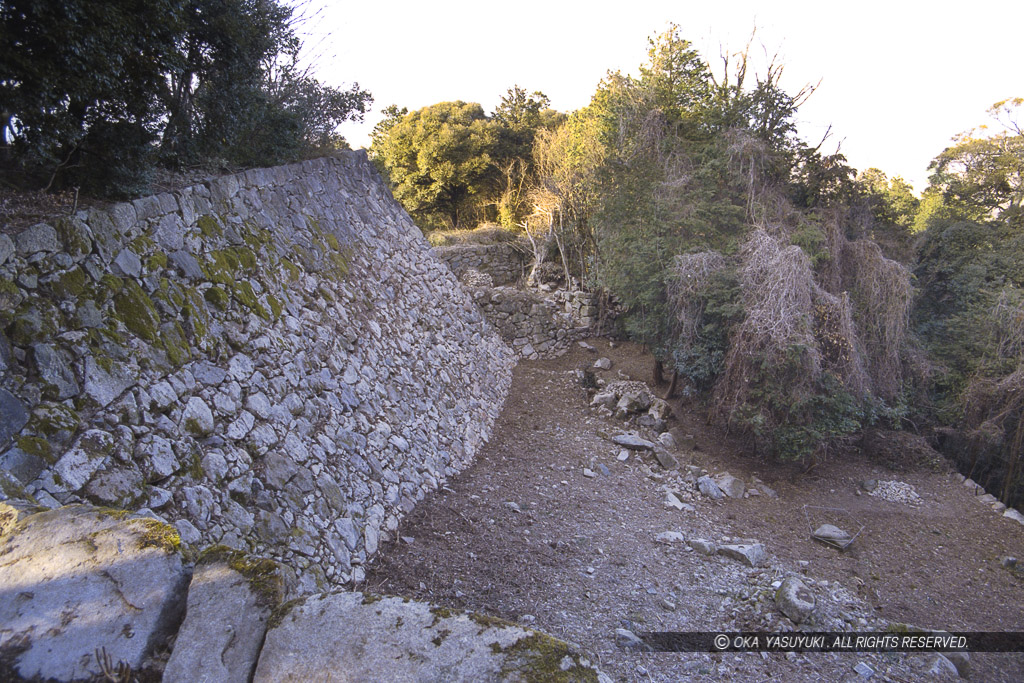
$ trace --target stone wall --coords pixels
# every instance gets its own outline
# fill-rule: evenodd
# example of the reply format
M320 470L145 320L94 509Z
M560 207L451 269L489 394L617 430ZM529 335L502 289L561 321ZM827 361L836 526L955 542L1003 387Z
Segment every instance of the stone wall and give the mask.
M534 359L562 355L575 340L590 336L598 311L590 293L558 291L550 293L506 287L471 287L473 298L485 316L505 341L521 358Z
M485 440L507 392L515 359L386 188L362 152L228 176L175 193L148 197L29 228L13 238L0 237L0 498L33 499L50 507L79 501L146 511L175 525L185 542L198 545L217 543L284 561L301 592L362 578L361 566L419 499L469 463Z
M459 279L469 270L473 270L490 275L495 285L501 286L515 283L523 276L528 258L524 251L509 243L486 244L469 244L434 247L435 252L451 269Z

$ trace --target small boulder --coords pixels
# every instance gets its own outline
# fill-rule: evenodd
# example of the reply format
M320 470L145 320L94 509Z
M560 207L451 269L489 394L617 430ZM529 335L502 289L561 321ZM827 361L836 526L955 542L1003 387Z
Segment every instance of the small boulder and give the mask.
M715 482L720 490L727 496L734 499L743 497L745 490L745 486L742 481L733 476L727 472L723 472L716 477Z
M693 549L706 555L713 555L717 553L717 547L714 542L704 539L690 539L689 544Z
M732 544L719 546L717 552L721 555L738 561L750 567L759 567L766 563L768 558L763 544L759 543L753 543L749 544Z
M845 548L852 543L853 538L849 533L831 524L822 524L812 533L812 538L827 545L841 549Z
M668 544L685 543L685 537L680 532L674 531L666 531L658 534L655 540L660 543Z
M612 441L618 445L633 450L654 450L655 444L632 434L621 434L612 437Z
M802 581L797 576L790 576L783 580L775 595L775 602L780 611L797 625L803 622L812 614L816 606L815 597Z
M717 500L724 498L725 494L712 478L707 475L705 475L698 478L697 483L698 490L705 496L712 499Z
M603 357L594 362L594 368L600 370L607 370L611 369L612 365L612 361L607 357Z

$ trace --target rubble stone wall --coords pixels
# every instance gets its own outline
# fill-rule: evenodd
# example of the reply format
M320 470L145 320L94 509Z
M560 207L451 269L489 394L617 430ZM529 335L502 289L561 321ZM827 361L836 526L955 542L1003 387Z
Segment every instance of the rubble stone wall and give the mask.
M563 354L575 340L590 336L597 314L597 308L590 293L557 291L550 293L506 287L479 287L471 289L473 298L487 319L518 356L525 359L547 358Z
M523 275L528 258L524 252L507 243L485 245L471 244L442 246L434 247L435 251L440 258L447 263L456 276L460 278L471 270L490 275L495 285L501 286L515 284Z
M197 545L219 544L284 561L301 593L361 578L363 565L419 499L469 463L486 439L507 393L515 357L489 326L450 270L440 261L361 152L280 167L246 171L187 189L88 211L0 239L0 499L33 499L48 506L81 502L146 511L175 525L185 542Z

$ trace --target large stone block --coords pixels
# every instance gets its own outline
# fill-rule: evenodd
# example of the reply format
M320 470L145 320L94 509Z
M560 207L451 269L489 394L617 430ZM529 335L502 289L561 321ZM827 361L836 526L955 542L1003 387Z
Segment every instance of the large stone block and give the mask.
M71 680L100 675L96 652L103 651L113 663L124 662L136 670L178 625L189 574L178 551L179 537L172 527L152 519L133 518L87 506L77 505L23 516L0 537L0 586L4 597L0 601L0 649L10 651L13 669L21 676Z

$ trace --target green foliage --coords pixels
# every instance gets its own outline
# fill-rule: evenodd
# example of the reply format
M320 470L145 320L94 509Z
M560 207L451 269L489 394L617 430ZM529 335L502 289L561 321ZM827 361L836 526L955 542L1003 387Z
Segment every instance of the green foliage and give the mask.
M706 391L711 389L722 373L731 335L736 324L742 320L744 312L741 297L741 289L737 274L734 269L723 269L711 275L707 284L697 294L699 301L697 307L701 312L696 328L695 338L687 344L673 344L671 350L675 370L699 391Z
M58 187L78 186L90 193L125 198L145 192L158 161L174 166L203 163L272 164L342 144L332 131L342 120L361 117L371 100L357 85L345 91L320 85L297 68L296 57L301 44L292 29L292 10L279 0L112 0L108 2L11 0L0 5L4 30L0 37L0 100L3 104L3 139L20 181L35 186Z
M489 196L497 186L498 174L492 160L497 132L479 104L458 101L435 104L411 113L389 126L386 136L382 134L371 150L375 160L385 171L391 182L395 198L401 202L421 227L428 229L469 227L482 217L480 199Z
M869 236L885 250L888 255L902 262L911 260L915 221L921 202L913 193L912 188L899 176L890 180L880 169L870 168L857 176L856 185L866 205L871 217Z

